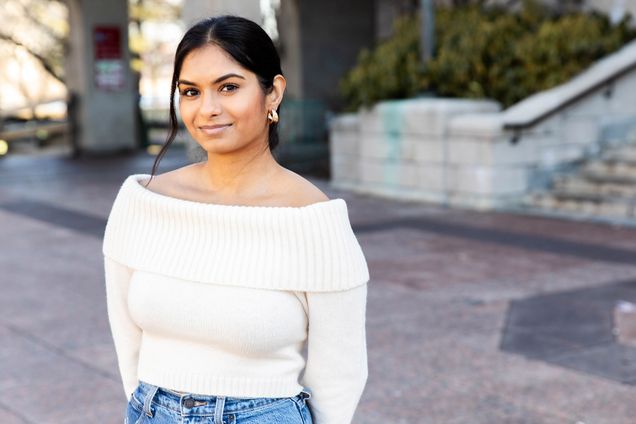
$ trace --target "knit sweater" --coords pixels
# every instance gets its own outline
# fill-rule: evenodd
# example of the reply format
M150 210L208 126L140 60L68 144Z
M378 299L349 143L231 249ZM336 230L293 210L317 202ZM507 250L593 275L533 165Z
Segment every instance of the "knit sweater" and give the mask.
M345 199L337 198L300 207L224 205L184 200L157 193L140 184L151 175L135 174L127 177L121 186L111 209L105 229L103 247L108 317L125 394L128 399L140 380L173 390L209 395L236 397L291 397L305 387L312 394L308 401L315 424L350 424L368 376L365 323L367 285L369 273L364 255L351 227Z

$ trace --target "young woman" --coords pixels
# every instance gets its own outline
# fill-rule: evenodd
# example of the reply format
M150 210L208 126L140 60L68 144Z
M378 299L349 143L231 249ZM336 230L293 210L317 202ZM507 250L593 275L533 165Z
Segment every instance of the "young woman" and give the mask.
M111 210L105 232L103 246L108 314L124 390L127 400L126 423L290 424L350 424L367 380L365 313L369 273L365 257L350 225L346 203L342 198L330 199L309 181L279 165L271 154L277 143L278 110L285 88L279 57L269 36L254 22L231 15L205 19L188 30L176 50L170 107L171 133L153 167L152 174L132 174L123 181ZM158 161L176 135L175 89L179 94L178 109L189 134L207 152L207 160L154 176Z

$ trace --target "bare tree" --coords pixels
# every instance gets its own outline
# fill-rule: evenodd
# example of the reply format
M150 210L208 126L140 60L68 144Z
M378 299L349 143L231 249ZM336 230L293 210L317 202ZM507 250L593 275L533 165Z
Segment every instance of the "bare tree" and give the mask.
M8 0L0 11L0 18L4 24L0 27L0 41L23 48L29 52L42 66L45 71L60 82L64 83L64 56L67 45L68 26L66 5L58 0Z

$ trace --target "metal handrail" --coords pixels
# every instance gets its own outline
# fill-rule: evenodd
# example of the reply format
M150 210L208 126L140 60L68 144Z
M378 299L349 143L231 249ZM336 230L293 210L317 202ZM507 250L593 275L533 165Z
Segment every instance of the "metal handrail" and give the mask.
M618 79L636 68L636 41L632 41L616 52L598 62L569 81L551 89L535 94L503 111L504 116L503 125L503 129L518 131L531 127L561 111L582 98L598 90L605 88L605 96L610 97L612 94L612 85ZM591 77L592 80L589 85L584 86L581 90L574 93L568 93L562 99L558 99L547 106L538 113L531 114L527 119L512 119L513 122L506 122L506 113L511 114L516 109L541 96L547 96L582 77L599 72L600 75ZM611 62L609 61L614 61L618 62L616 69L610 72L605 71L601 68ZM627 58L622 58L620 54L627 55Z

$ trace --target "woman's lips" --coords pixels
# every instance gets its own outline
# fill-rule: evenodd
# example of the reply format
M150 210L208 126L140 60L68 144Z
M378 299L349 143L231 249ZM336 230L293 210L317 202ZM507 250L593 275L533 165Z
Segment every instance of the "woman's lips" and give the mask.
M208 135L216 135L221 133L233 124L222 124L220 125L207 125L199 126L199 129L203 132Z

